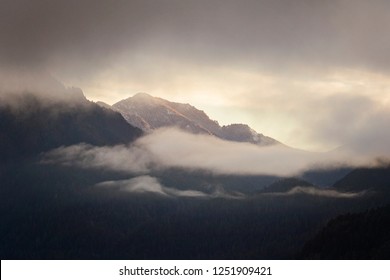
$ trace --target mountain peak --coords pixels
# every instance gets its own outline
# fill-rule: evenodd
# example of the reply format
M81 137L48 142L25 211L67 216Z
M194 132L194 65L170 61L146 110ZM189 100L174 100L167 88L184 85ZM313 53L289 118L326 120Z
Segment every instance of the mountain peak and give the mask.
M131 98L140 99L153 99L154 97L147 93L143 92L140 92L136 94Z
M276 140L258 133L245 124L234 124L221 127L218 122L210 119L206 113L189 104L178 103L169 101L164 99L152 96L146 93L140 92L131 97L117 103L112 106L116 111L120 112L125 119L132 125L142 129L144 131L150 131L162 127L177 127L192 133L210 134L225 140L237 142L246 142L264 146L267 145L281 144Z

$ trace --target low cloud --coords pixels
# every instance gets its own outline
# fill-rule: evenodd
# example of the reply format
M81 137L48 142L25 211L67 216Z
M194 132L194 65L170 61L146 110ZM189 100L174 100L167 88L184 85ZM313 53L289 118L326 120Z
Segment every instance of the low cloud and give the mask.
M281 145L277 145L262 147L247 143L241 143L226 141L207 135L194 135L175 129L170 128L157 130L153 133L139 139L136 143L148 150L151 156L158 166L167 167L179 167L193 169L203 169L211 171L217 174L267 175L288 176L293 176L313 167L333 167L349 165L356 166L367 164L367 158L351 151L344 150L330 153L315 153L294 149Z
M303 194L317 196L333 198L354 198L359 197L365 194L365 192L340 192L336 190L328 189L321 189L313 187L305 187L297 186L286 192L277 192L264 194L264 195L279 196L290 196L299 194Z
M267 147L267 148L256 146L252 144L231 142L222 140L208 135L194 135L175 129L161 129L140 139L138 143L147 148L159 166L176 167L182 167L192 169L202 169L209 170L219 174L269 174L288 175L297 171L305 168L308 154L280 146Z
M156 178L148 176L141 176L126 180L108 181L102 182L97 184L96 186L101 187L116 189L124 191L140 193L155 193L163 195L167 195L165 191L164 192L163 187Z
M60 147L49 152L43 156L42 163L50 164L54 163L71 166L77 166L82 168L101 169L130 173L147 173L150 169L153 160L150 156L150 153L142 147L138 145L127 146L123 145L99 147L86 144L79 144L65 147Z
M314 167L319 167L323 168L349 165L356 166L371 164L366 156L342 150L330 153L312 153L289 148L281 145L262 147L251 144L225 141L208 135L195 135L181 131L177 129L170 128L158 130L141 138L131 145L120 145L109 147L99 147L83 144L57 148L43 155L42 163L54 163L78 166L84 168L102 169L133 174L147 174L153 170L177 167L198 170L207 170L217 174L260 175L292 176Z
M210 194L195 190L180 190L162 185L157 178L147 175L145 176L140 176L126 180L106 181L96 184L97 187L134 193L152 193L166 197L182 197L205 198L215 198L238 199L243 199L247 197L242 194L231 195L220 189ZM276 192L261 194L264 196L292 196L302 194L332 198L338 198L347 199L356 198L364 195L366 192L341 192L331 189L321 189L313 187L305 187L297 186L286 192Z
M80 88L72 87L67 87L47 72L41 69L32 70L30 69L22 69L18 67L4 69L4 67L0 64L0 107L7 107L17 113L24 113L37 109L29 104L32 100L39 101L36 106L44 107L48 107L48 108L54 104L62 104L68 106L61 106L61 110L65 110L65 107L69 107L83 105L87 105L86 99L83 92Z
M241 196L233 196L226 193L220 190L215 192L211 194L207 194L203 192L194 190L180 190L163 186L158 180L157 178L149 176L139 176L128 180L108 181L102 182L97 184L96 186L130 192L135 193L153 193L164 196L169 197L185 197L208 198L241 198Z

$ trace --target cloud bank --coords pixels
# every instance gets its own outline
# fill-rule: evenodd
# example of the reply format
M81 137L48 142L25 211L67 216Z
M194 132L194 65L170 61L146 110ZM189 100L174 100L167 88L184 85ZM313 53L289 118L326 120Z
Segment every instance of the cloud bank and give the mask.
M194 190L179 190L174 188L166 187L160 184L157 178L145 175L147 176L140 176L126 180L112 181L108 181L102 182L97 184L96 187L101 187L123 191L135 193L152 193L168 197L181 197L204 198L220 198L239 199L244 197L242 196L234 196L226 193L220 190L215 192L211 194L207 194L203 192Z
M366 192L362 191L363 192L340 192L336 190L328 189L321 189L313 187L305 187L297 186L286 192L281 192L267 193L262 195L279 196L290 196L299 194L303 194L323 197L336 198L342 198L344 199L361 197L361 196L365 195Z
M173 128L156 130L152 133L138 139L135 143L128 145L121 145L110 147L99 147L83 144L57 148L43 155L43 163L55 163L78 166L84 168L102 169L134 174L147 174L153 170L163 169L176 167L190 169L201 169L210 171L217 174L268 175L287 176L293 176L314 167L334 167L346 165L356 166L371 164L372 158L365 155L359 155L352 152L340 151L328 153L312 153L293 149L280 145L262 147L250 144L225 141L212 136L204 135L195 135Z
M82 143L82 144L75 145L64 147L60 147L43 155L42 163L49 164L56 163L71 166L77 166L82 168L86 168L110 170L127 173L146 173L149 171L154 160L148 150L138 145L125 146L125 145L98 147Z
M107 181L102 182L95 185L97 187L134 193L147 194L152 194L160 195L164 197L180 197L203 198L214 198L237 199L244 199L248 197L240 193L233 195L227 193L221 189L210 194L194 190L180 190L162 185L157 178L147 175L143 176L140 176L125 180ZM297 186L286 192L274 192L262 194L262 196L291 196L299 194L304 194L314 196L333 198L350 199L363 196L366 192L340 192L336 190L328 189L320 189L313 187L303 187Z

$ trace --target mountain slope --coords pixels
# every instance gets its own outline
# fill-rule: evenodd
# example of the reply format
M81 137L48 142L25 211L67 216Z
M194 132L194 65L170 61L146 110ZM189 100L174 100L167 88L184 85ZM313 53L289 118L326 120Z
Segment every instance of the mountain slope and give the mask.
M287 192L291 190L295 187L313 187L313 184L298 178L292 178L282 178L261 190L260 193L278 193Z
M37 155L42 152L61 146L65 146L83 142L94 145L111 145L130 142L142 134L142 131L128 124L119 113L109 109L105 109L91 102L80 96L77 100L70 101L52 100L49 102L33 94L26 94L18 97L18 105L2 104L0 107L0 151L1 159L14 159Z
M368 210L362 213L349 214L341 215L331 221L311 240L307 242L302 251L301 258L306 259L389 259L390 255L390 204L384 207Z
M145 93L140 93L132 97L121 101L113 105L112 107L119 111L129 123L140 128L145 131L148 131L162 127L175 126L184 129L193 133L203 133L212 134L211 130L215 130L219 127L218 124L214 123L214 127L210 127L209 120L206 114L189 105L170 102L160 98L155 98Z
M226 126L220 126L217 121L211 120L206 113L188 104L177 103L168 101L160 98L153 97L145 93L139 93L134 96L120 101L111 107L120 112L127 121L134 126L138 127L145 131L149 131L163 127L178 127L192 133L213 135L224 140L239 142L247 142L262 145L267 145L280 144L279 142L271 138L258 133L245 124L234 124Z
M362 191L367 190L379 192L390 192L390 167L386 167L370 168L359 168L352 171L343 178L335 183L334 186L335 189L343 191Z

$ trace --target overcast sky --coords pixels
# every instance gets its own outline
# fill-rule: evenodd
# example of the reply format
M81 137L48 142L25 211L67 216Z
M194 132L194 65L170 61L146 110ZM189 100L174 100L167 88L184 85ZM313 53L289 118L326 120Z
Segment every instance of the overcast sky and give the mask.
M388 125L390 121L390 1L332 0L141 0L115 1L91 0L0 0L0 74L11 69L45 70L66 85L81 87L88 99L101 100L111 104L141 91L174 101L189 103L203 110L222 124L236 122L247 123L256 130L292 146L312 150L326 150L345 144L364 145L376 139L390 140Z

